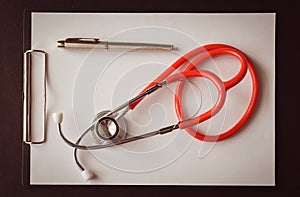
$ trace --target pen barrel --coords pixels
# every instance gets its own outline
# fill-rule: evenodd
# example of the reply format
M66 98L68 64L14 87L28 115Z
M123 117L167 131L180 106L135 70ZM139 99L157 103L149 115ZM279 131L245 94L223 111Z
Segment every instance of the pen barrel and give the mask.
M68 42L58 41L58 47L70 48L87 49L95 49L116 50L123 50L121 51L128 50L132 50L147 51L152 50L150 51L161 50L165 50L169 51L170 50L174 50L174 46L173 45L163 44L143 43L122 42L109 42L105 41L91 42Z
M107 42L107 50L139 50L143 51L152 50L173 50L174 48L174 46L173 45L161 44L143 43L139 43L121 42Z

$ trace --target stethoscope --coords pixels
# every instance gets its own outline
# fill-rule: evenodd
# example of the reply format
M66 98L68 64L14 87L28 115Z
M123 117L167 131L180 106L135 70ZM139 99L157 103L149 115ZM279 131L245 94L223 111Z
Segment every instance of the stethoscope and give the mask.
M86 150L90 150L101 149L131 142L139 140L160 134L166 134L178 129L185 130L196 139L209 142L214 142L224 140L230 137L243 127L253 113L258 99L259 87L258 77L255 68L248 58L239 50L228 45L220 44L210 44L192 50L180 58L175 62L146 87L135 97L127 101L114 109L110 111L105 111L98 113L90 125L81 135L75 143L66 138L62 131L61 125L63 118L62 112L53 114L54 121L57 123L59 133L63 140L69 145L74 148L74 154L75 162L81 170L83 177L87 180L91 179L94 175L91 171L85 169L78 160L77 155L77 149ZM177 82L175 98L175 104L176 112L179 122L175 124L158 129L141 135L133 136L126 136L126 132L118 125L118 120L124 116L129 110L133 110L146 96L153 93L167 85ZM239 84L245 76L248 70L252 81L252 94L247 109L238 122L230 129L217 135L206 135L196 130L192 127L211 118L219 112L225 103L227 91ZM200 77L210 80L218 90L218 97L214 106L204 113L196 117L186 119L183 113L182 104L182 96L185 85L186 79ZM196 66L208 59L221 55L230 55L235 57L239 60L241 65L238 73L231 79L223 82L216 74L206 70L198 70ZM80 144L81 140L90 132L100 140L100 144L87 146ZM172 73L187 63L188 65L182 72Z

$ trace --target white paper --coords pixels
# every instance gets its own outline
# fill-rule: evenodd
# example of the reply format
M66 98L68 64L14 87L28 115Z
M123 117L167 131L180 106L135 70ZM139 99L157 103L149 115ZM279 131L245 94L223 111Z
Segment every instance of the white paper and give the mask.
M31 146L31 157L30 180L31 184L86 184L165 185L275 185L275 129L274 125L275 77L275 14L179 14L167 13L161 14L101 13L32 13L32 49L42 49L48 53L47 94L47 143ZM253 61L258 73L261 87L259 101L253 116L237 135L219 143L204 143L194 139L183 130L112 148L88 152L82 150L79 157L84 166L96 174L96 178L88 183L84 181L73 160L73 149L63 142L51 117L54 112L64 112L63 130L66 136L74 141L90 123L97 112L113 108L135 95L153 79L182 55L192 49L208 43L222 43L234 46L242 51ZM132 112L126 116L126 127L131 133L136 135L178 122L174 107L174 84L167 88L160 90L147 98ZM99 37L104 40L115 41L144 42L173 44L177 49L174 53L162 52L114 52L110 51L65 49L56 47L56 42L69 37ZM229 129L238 120L245 110L251 95L251 81L248 74L241 84L228 92L228 98L220 114L211 120L200 125L199 129L211 133ZM201 89L192 86L184 92L184 104L185 112L190 115L194 114L201 105L201 113L210 108L216 99L217 95L213 85L206 80L196 79L194 83L199 85ZM229 79L239 70L239 62L232 57L222 56L203 64L200 69L207 69L216 72L224 81ZM33 124L38 124L37 118Z

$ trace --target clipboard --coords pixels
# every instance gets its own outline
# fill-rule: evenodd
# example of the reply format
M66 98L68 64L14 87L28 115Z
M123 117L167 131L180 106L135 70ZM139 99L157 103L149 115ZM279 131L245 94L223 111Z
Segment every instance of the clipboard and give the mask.
M173 176L167 176L173 171L167 171L168 165L164 166L161 171L153 169L154 172L151 178L151 171L145 171L146 178L141 178L141 172L134 172L135 168L130 168L130 165L126 166L122 169L119 168L123 166L121 165L113 163L105 163L105 161L102 161L101 167L105 169L109 172L113 172L111 176L115 176L119 178L116 180L110 179L109 178L107 182L97 181L91 183L96 185L100 184L127 185L170 185L168 184L175 185L275 185L274 174L274 140L274 105L272 106L274 102L274 79L273 77L275 64L274 61L274 42L272 42L272 37L268 39L268 44L266 48L271 56L269 59L264 59L255 52L256 48L254 48L252 44L251 47L247 47L249 43L246 40L244 44L242 40L248 38L242 36L235 40L226 39L226 35L221 36L217 36L218 32L211 32L210 37L204 37L200 40L195 31L188 31L181 28L186 27L179 22L178 21L184 22L183 18L202 17L206 19L209 19L211 23L220 24L220 18L224 18L224 24L234 25L232 24L238 23L236 19L238 14L203 14L167 13L158 13L154 14L148 13L145 14L141 13L136 14L130 13L108 13L104 14L99 13L68 13L68 15L92 15L96 16L98 14L98 17L102 16L106 19L112 16L116 18L124 16L129 18L132 17L138 17L146 16L153 20L154 22L146 25L149 28L146 30L152 31L155 33L157 30L155 26L155 17L157 16L164 17L165 20L169 20L172 25L176 27L176 22L178 22L177 30L175 34L170 33L170 27L165 25L162 31L162 35L167 34L172 38L177 38L178 35L189 34L188 38L189 37L194 37L191 39L182 40L189 42L188 47L184 48L186 45L178 43L185 51L194 47L198 44L200 45L211 42L225 42L229 44L238 45L237 48L240 48L248 54L250 52L250 57L254 59L254 62L258 63L259 70L264 74L261 75L266 75L266 63L271 63L271 76L267 76L271 88L266 91L271 94L270 100L263 99L262 103L266 103L269 102L272 104L267 106L267 108L271 110L271 113L266 116L270 118L271 125L263 135L267 141L266 145L269 152L265 152L258 157L261 158L263 154L269 154L267 164L270 169L261 177L258 176L260 170L251 167L247 168L248 170L252 170L257 177L251 177L247 172L240 169L234 172L232 172L233 176L231 177L239 177L233 181L228 182L230 175L224 176L228 178L226 180L222 180L221 178L216 180L216 176L209 177L209 175L206 175L206 181L201 180L197 180L195 177L189 178L189 176L192 176L190 171L186 177L181 178L184 180L178 180L172 181ZM48 181L32 181L32 171L30 171L32 165L31 161L33 156L31 153L30 145L23 143L23 176L22 180L24 185L41 184L90 184L79 180L73 181L75 182L62 180L57 181L53 180ZM231 149L235 146L230 146L230 143L238 143L239 145L243 144L243 140L250 136L250 140L247 141L247 143L254 142L255 136L251 135L251 131L256 130L252 128L252 126L254 121L258 122L259 117L265 116L262 112L264 108L264 104L259 104L259 112L256 112L260 115L253 115L258 117L254 117L249 124L246 129L236 136L231 140L227 142L223 142L212 149L212 151L219 152L217 155L220 156L221 152L229 154L230 152L238 153ZM32 38L35 38L32 31L32 16L33 14L37 19L39 15L47 15L54 17L60 18L64 13L39 13L25 12L24 19L24 52L28 50L32 49ZM245 17L245 21L252 22L251 17L257 17L261 16L263 20L266 20L265 24L269 25L268 28L267 35L263 35L265 38L269 36L274 36L274 27L275 23L274 21L275 15L271 14L256 14L242 14L238 16ZM192 150L196 154L194 154L197 159L196 161L201 160L204 166L206 165L210 165L208 161L210 160L217 161L221 161L216 159L213 152L202 158L197 157L197 152L198 148ZM175 159L173 164L176 163L173 167L171 163L170 165L173 170L177 169L178 165L186 165L185 159L191 157L191 154L183 154L179 159ZM113 29L108 32L103 31L103 35L113 39L119 39L128 38L126 33L120 36L112 35L110 31L113 31L114 28L109 27ZM74 117L76 122L81 116L82 111L79 110L83 108L80 105L82 101L78 101L77 107L78 111L74 112L74 114L79 113ZM74 88L76 91L76 87L78 92L75 91L75 95L79 96L78 95L83 89L78 85L80 80L83 80L77 78L78 81L75 83ZM89 58L93 57L94 53L100 53L96 51L88 53L86 51L83 57L88 58L84 61L90 61ZM80 70L87 67L87 63L83 63L77 67L79 70L76 71L79 73L84 71ZM165 66L175 60L175 59L168 60L168 55L164 63L163 61L161 66ZM199 142L195 141L189 141L193 147L199 147ZM53 124L50 119L51 113L47 112L47 124ZM256 165L262 167L261 170L265 170L268 168L262 164L256 163ZM255 156L251 155L254 159L256 154L248 150L246 146L241 149L246 150ZM145 56L149 56L148 59L155 56L152 54L148 55L143 54L142 57L138 57L137 59L142 58ZM79 123L73 128L80 128L84 127L84 124ZM49 55L50 57L54 50L56 54L58 53L57 49L53 46L53 51L49 52ZM99 167L96 161L90 166L93 168ZM74 55L80 55L81 51L77 52L72 52L72 55L68 57L71 57ZM210 26L207 21L203 20L199 20L205 25ZM135 177L134 181L125 181L129 177ZM254 127L261 130L264 125L262 124L257 124L260 126ZM122 56L120 59L126 61L128 57ZM135 147L133 144L128 150L132 151ZM248 25L237 28L240 31ZM128 31L128 27L124 27L123 30L124 32ZM139 56L141 54L129 54L130 57L135 55ZM162 181L159 181L158 177L160 176L161 172ZM137 61L132 63L138 65L141 63ZM65 51L59 51L62 53L69 53L67 50ZM91 157L98 157L93 155L91 156L87 156L89 160ZM241 175L240 177L238 175L234 176L235 173L240 173ZM111 170L108 170L111 164L113 166ZM45 180L48 178L44 176L41 180ZM95 35L96 34L94 31L94 36L101 36L99 31L99 35ZM90 33L86 31L84 37ZM146 38L142 36L136 40ZM186 168L191 168L194 166L186 166ZM193 26L193 22L189 22L191 23L190 28ZM159 74L160 67L156 70ZM226 27L224 25L223 30L226 31ZM95 94L95 95L99 94L100 89ZM49 62L49 67L51 67L51 62ZM260 136L258 132L253 132ZM49 101L54 102L53 98ZM43 47L41 47L39 50L43 50ZM114 56L110 56L109 58L114 58ZM101 105L95 108L103 107ZM174 17L179 20L172 19ZM72 120L71 116L68 120ZM46 137L48 134L46 129ZM110 176L105 174L106 172L104 172L105 176ZM146 67L149 66L146 62ZM189 151L188 149L182 152ZM64 67L71 67L69 65ZM80 73L86 77L85 74ZM53 143L53 137L52 139L51 143ZM227 159L223 158L225 162ZM258 145L262 146L259 142ZM110 77L108 74L106 77ZM113 102L119 102L118 100ZM45 143L48 143L47 139ZM74 172L76 174L76 168ZM139 180L143 180L140 183ZM157 64L158 62L153 61ZM55 169L48 168L52 170L50 171ZM83 34L84 31L80 33ZM45 50L47 53L49 51ZM116 61L121 61L117 59ZM100 81L96 83L101 83ZM58 137L54 139L59 139ZM243 139L238 139L240 137ZM227 144L227 149L225 148ZM129 30L136 31L131 29ZM180 35L178 38L181 38ZM59 38L63 39L64 37ZM39 45L43 46L43 44ZM155 72L153 75L155 76ZM129 81L125 81L129 83ZM75 99L79 97L75 97ZM220 149L224 148L224 150ZM215 169L218 171L219 169ZM121 87L118 88L122 89ZM66 151L69 152L70 150ZM104 102L110 102L109 101ZM150 179L153 178L153 180Z

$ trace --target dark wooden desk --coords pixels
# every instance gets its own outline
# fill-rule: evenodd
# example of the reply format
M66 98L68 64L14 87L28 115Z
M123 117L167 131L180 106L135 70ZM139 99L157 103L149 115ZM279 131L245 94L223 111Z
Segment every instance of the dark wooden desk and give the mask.
M297 124L299 120L299 105L294 106L299 100L299 70L300 66L299 43L299 19L300 7L298 1L252 1L248 2L235 0L223 1L210 0L206 1L195 0L191 1L172 0L168 1L150 0L141 1L135 0L87 0L83 1L67 0L63 1L55 0L50 1L32 0L0 0L0 14L1 26L0 37L2 46L0 48L0 65L1 105L0 156L1 160L0 173L0 196L75 196L153 196L190 196L194 195L201 196L252 196L258 193L271 196L291 193L296 194L300 187L299 143L298 141L300 134ZM278 12L277 18L276 65L276 140L276 187L192 187L118 186L22 186L22 85L23 45L23 14L25 9L33 11L66 11L121 12L266 12Z

